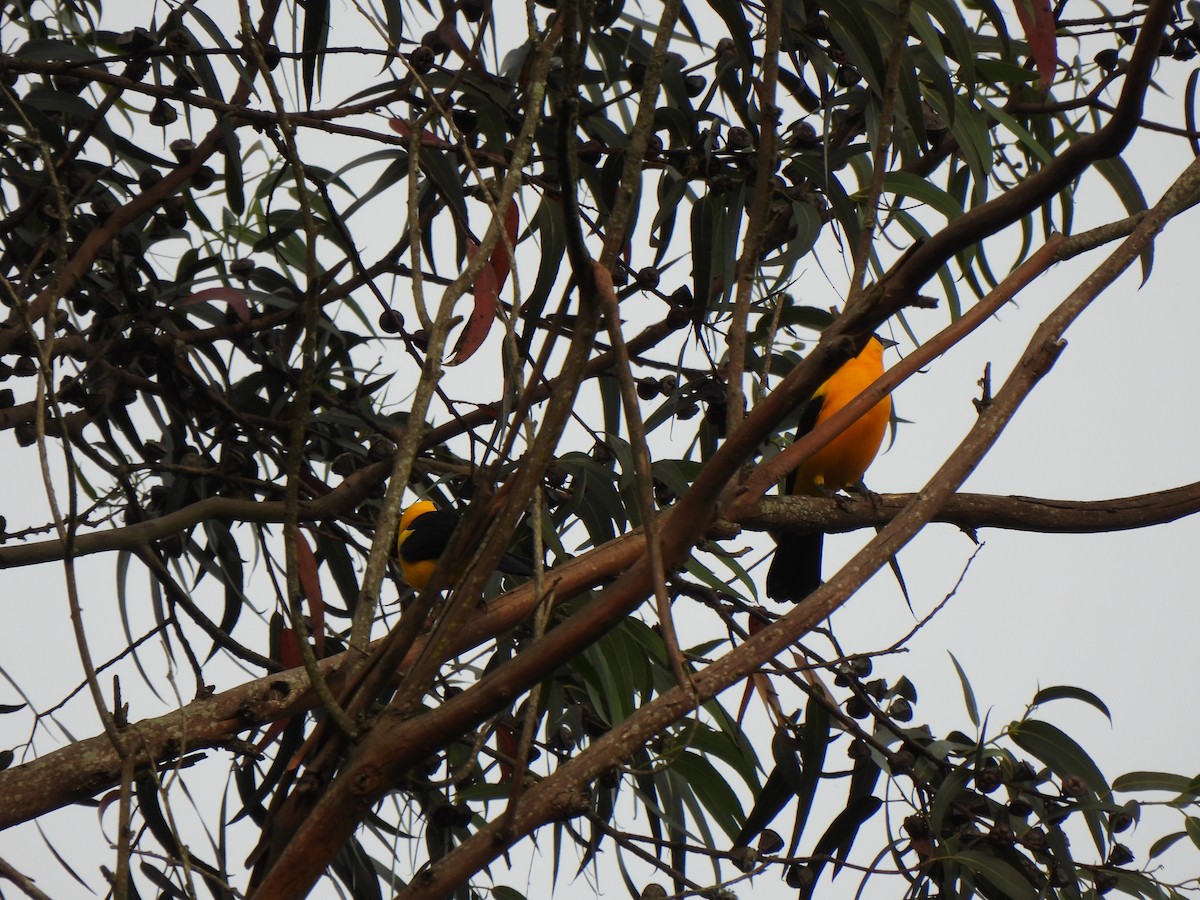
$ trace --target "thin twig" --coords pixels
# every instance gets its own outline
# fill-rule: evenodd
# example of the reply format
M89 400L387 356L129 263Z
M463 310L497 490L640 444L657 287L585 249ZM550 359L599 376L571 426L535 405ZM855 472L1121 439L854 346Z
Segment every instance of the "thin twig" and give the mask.
M284 543L286 574L286 603L297 647L314 689L333 722L346 734L352 736L356 733L356 726L339 704L320 672L302 607L297 543L303 539L299 532L299 500L301 472L315 378L320 285L316 248L319 231L310 201L305 167L295 143L295 130L286 113L282 99L257 40L249 40L246 46L275 107L283 140L275 142L293 173L305 234L305 266L304 335L301 347L301 368L299 384L293 398L289 447L285 468L285 500ZM245 34L252 34L251 17L248 0L238 3Z
M32 900L51 900L51 898L37 887L34 879L23 874L3 859L0 859L0 878L8 880Z
M763 243L778 164L778 129L782 112L776 101L782 26L782 0L769 0L765 6L765 44L762 62L762 78L758 90L760 116L757 158L754 187L741 254L735 266L736 280L734 307L727 337L726 432L734 431L745 416L744 376L751 291L758 277ZM706 304L708 296L695 299ZM699 289L708 291L709 285L699 285Z

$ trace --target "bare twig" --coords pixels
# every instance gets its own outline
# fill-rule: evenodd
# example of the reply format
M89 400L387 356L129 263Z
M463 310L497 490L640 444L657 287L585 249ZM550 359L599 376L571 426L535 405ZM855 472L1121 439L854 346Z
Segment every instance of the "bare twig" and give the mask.
M736 281L733 312L727 339L726 430L731 432L740 424L745 414L745 394L744 379L751 292L759 273L763 243L778 164L778 130L782 111L776 103L782 26L782 0L770 0L765 5L765 43L762 62L762 77L758 89L760 117L755 182L741 254L735 266ZM708 297L696 298L704 303ZM703 291L710 286L701 285Z

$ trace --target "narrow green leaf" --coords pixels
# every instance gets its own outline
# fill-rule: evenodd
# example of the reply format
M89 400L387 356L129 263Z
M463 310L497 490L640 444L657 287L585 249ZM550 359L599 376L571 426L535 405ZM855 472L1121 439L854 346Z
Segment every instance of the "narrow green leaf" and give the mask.
M192 5L188 10L188 16L196 21L212 40L215 47L223 51L221 55L222 64L232 66L236 72L239 80L248 80L247 72L240 53L234 49L228 39L225 28L219 25L196 5ZM206 79L201 82L206 94L215 99L223 99L217 78L204 54L197 54L189 57L195 62L197 73ZM197 46L202 46L202 42L192 39Z
M1048 765L1061 780L1076 776L1083 780L1088 796L1094 796L1107 805L1113 802L1111 791L1098 766L1076 741L1053 725L1038 720L1029 719L1010 725L1009 734L1016 744ZM1083 816L1099 853L1106 852L1105 814L1093 804L1085 804L1081 801Z
M742 61L748 63L756 59L751 41L751 29L748 24L743 10L744 4L735 0L708 0L708 4L724 22L728 30L729 35L735 43Z
M824 0L822 6L828 13L825 21L834 37L835 45L845 53L849 60L864 78L881 93L884 80L885 66L882 53L882 44L871 25L869 17L864 14L864 7L858 3L845 3L840 0Z
M304 5L305 10L302 39L303 58L302 63L303 86L307 103L311 107L313 99L314 81L318 69L323 67L324 57L329 31L330 0L308 0Z
M357 193L353 202L346 207L343 213L343 219L348 220L362 207L375 197L387 190L396 186L408 175L408 160L406 152L394 149L388 149L374 152L354 160L340 168L335 175L340 182L341 175L361 166L381 161L387 161L386 166L370 187Z
M715 257L719 241L718 234L724 214L725 201L722 195L710 193L702 197L693 205L690 222L693 269L693 295L699 308L708 309L713 297L714 277L717 273Z
M1184 105L1186 127L1189 133L1189 143L1195 156L1200 156L1200 138L1196 137L1197 133L1196 106L1197 88L1200 83L1200 68L1195 68L1190 74L1186 85Z
M779 725L772 740L772 753L774 764L760 790L756 792L753 806L747 815L742 829L733 841L735 846L745 846L767 827L790 800L805 789L805 774L802 769L794 738L786 725ZM793 834L793 848L803 827L806 811L802 804L797 813L797 822Z
M394 51L398 50L404 37L403 28L403 6L400 0L382 0L386 21L386 29L388 37L388 44L389 50ZM387 59L390 63L391 56Z
M346 543L333 539L319 532L317 538L318 551L322 556L326 569L331 575L348 611L353 611L358 601L359 588L357 575Z
M219 125L224 146L225 164L224 174L225 180L226 199L230 210L239 216L245 212L244 180L240 144L237 132L227 118L222 118Z
M468 215L463 187L463 180L458 168L457 159L453 151L447 151L422 148L420 160L422 170L436 186L441 196L453 209L459 222L468 222Z
M805 709L805 720L801 732L800 761L800 779L796 785L797 803L796 819L790 852L794 853L813 808L817 791L820 784L830 741L831 721L827 709L811 697Z
M135 665L144 682L159 700L163 699L156 688L156 679L152 679L141 663L140 656L136 649L137 643L132 633L127 582L130 564L133 557L128 550L120 550L117 557L116 576L117 602L123 630L128 646L133 648L132 654ZM149 574L152 592L160 602L162 597L157 592L158 584L153 574Z
M976 67L979 75L990 82L1017 86L1029 83L1035 80L1036 76L1032 71L1025 67L1005 60L993 59L976 59Z
M1187 816L1185 819L1185 829L1188 837L1197 848L1200 849L1200 818L1193 816Z
M900 196L906 196L928 205L951 221L962 215L964 210L959 202L951 195L925 179L915 174L903 172L891 172L886 175L884 181L884 191Z
M973 691L965 672L952 652L948 651L961 683L964 695L964 699L968 715L973 725L978 727L980 723L978 709Z
M1002 107L991 102L986 98L980 97L978 101L982 110L988 115L993 117L1007 129L1018 137L1020 144L1031 158L1041 163L1049 163L1053 158L1053 149L1045 146L1015 117L1010 114Z
M1011 726L1008 733L1020 747L1046 764L1061 778L1075 776L1083 779L1089 791L1106 800L1111 800L1111 791L1103 774L1087 752L1072 738L1055 726L1037 719L1026 719Z
M1025 897L1034 900L1041 895L1037 888L1020 873L1016 868L992 855L974 850L963 850L953 855L966 869L983 878L997 889L1006 900L1020 900Z
M540 203L530 223L530 229L536 233L539 253L539 268L534 284L522 306L522 322L524 329L520 335L518 345L521 352L526 353L538 330L538 322L549 300L551 292L563 269L566 241L565 224L561 205L547 198Z
M1176 774L1147 771L1134 771L1115 778L1112 786L1115 791L1127 792L1156 790L1184 794L1198 794L1196 779Z
M95 53L83 46L63 40L46 38L28 40L19 46L13 54L17 58L35 61L52 61L89 62L97 59Z
M1132 215L1145 211L1148 207L1147 201L1133 172L1120 156L1098 159L1095 164L1096 169L1105 179L1116 194L1126 211ZM1154 258L1153 252L1154 242L1150 241L1140 256L1142 272L1142 284L1144 285L1151 274ZM1200 69L1192 72L1193 80Z
M993 160L990 133L974 108L963 97L955 97L954 115L947 120L970 169L976 185L976 202L979 198L978 193L990 174Z
M977 54L972 46L972 31L968 26L962 15L962 7L950 0L921 0L915 7L925 6L941 26L947 42L951 47L955 61L959 64L959 76L965 85L974 85L976 76L975 67Z
M1053 701L1063 699L1077 700L1087 704L1103 713L1111 723L1112 717L1108 708L1100 698L1091 692L1081 688L1065 685L1047 687L1039 690L1032 700L1034 706Z
M1149 898L1153 900L1182 900L1182 896L1173 889L1164 888L1156 881L1140 872L1124 869L1110 869L1117 881L1115 892L1119 894Z
M1049 818L1044 820L1047 845L1055 865L1063 879L1064 883L1061 889L1067 900L1078 900L1080 893L1078 887L1078 871L1070 850L1070 843L1062 827L1062 819ZM1099 852L1104 852L1103 847Z
M1001 55L1007 58L1011 56L1010 39L1007 29L1005 15L994 0L972 0L972 7L979 9L993 27L1000 39L1003 50ZM976 63L980 63L977 58Z
M946 814L955 806L967 784L973 778L974 768L971 764L962 764L949 773L940 785L930 808L929 821L934 834L941 833Z
M1161 837L1152 844L1148 852L1148 860L1153 860L1164 853L1180 840L1188 836L1185 830L1168 834Z
M814 878L802 896L810 897L828 857L835 858L835 876L840 867L840 862L850 850L862 825L871 819L882 805L882 800L873 796L857 798L848 802L846 806L834 819L818 841L812 855L817 858L809 865Z
M715 730L702 723L693 725L688 737L689 745L704 756L719 759L737 772L751 790L757 790L759 786L757 760L752 746L744 737L739 741L734 740L729 732Z
M775 273L775 281L771 286L771 290L781 290L791 279L797 262L811 251L816 242L824 223L820 214L811 203L804 201L796 201L791 204L791 213L790 222L795 232L793 237L783 245L781 252L763 259L759 265L763 268L778 268L779 272Z
M703 755L686 751L677 756L672 765L686 781L690 790L707 811L713 821L731 841L736 835L744 819L740 802L728 781Z

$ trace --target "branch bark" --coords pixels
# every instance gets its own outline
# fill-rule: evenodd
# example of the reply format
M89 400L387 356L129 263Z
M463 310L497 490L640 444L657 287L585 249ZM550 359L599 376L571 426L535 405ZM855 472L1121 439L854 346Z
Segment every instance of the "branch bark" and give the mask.
M930 521L951 524L968 531L985 528L1045 533L1097 534L1166 524L1200 512L1200 481L1161 491L1132 496L1089 501L1062 500L1013 495L1009 496L955 493ZM840 533L868 527L880 527L893 520L916 495L910 494L884 494L847 499L792 496L762 498L759 512L747 515L729 530L739 527L756 531L773 529Z

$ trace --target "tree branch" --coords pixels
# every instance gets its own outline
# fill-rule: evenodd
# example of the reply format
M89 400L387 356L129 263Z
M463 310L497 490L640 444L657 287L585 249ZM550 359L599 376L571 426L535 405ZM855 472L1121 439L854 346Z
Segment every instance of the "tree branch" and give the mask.
M1044 533L1097 534L1162 525L1200 512L1200 481L1165 490L1132 496L1088 501L965 493L954 494L930 521L951 524L968 531L985 528ZM762 498L759 512L745 516L735 524L728 522L729 533L740 527L754 532L770 529L840 533L868 527L881 527L893 519L916 497L912 494L883 494L870 497L836 498L791 496Z

